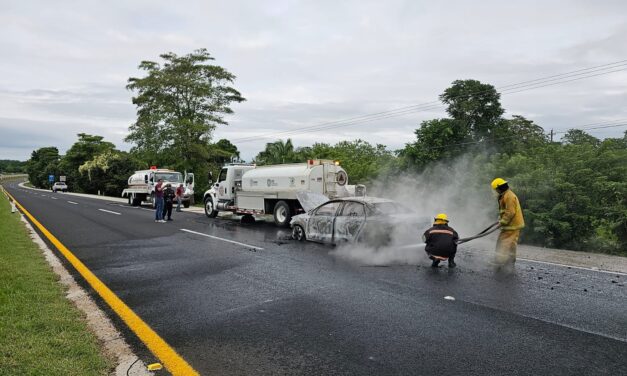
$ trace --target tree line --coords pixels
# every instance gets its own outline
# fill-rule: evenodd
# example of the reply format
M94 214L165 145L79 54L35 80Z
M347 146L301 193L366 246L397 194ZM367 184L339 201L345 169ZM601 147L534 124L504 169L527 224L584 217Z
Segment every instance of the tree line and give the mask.
M600 140L579 129L570 129L558 143L550 140L540 126L520 115L505 117L498 91L491 85L474 80L457 80L439 96L449 116L421 122L404 147L398 150L390 150L384 145L358 140L345 140L332 145L322 142L296 148L290 139L270 142L253 160L257 165L302 162L308 159L337 159L348 172L350 182L367 184L410 174L423 174L437 165L440 174L446 174L462 156L473 161L467 175L472 178L469 184L483 187L497 175L511 180L524 208L527 224L521 240L529 244L627 255L627 131L623 137ZM137 169L145 169L152 165L195 173L197 177L196 194L200 196L207 187L207 173L240 156L237 147L225 139L213 142L213 129L226 124L225 115L232 114L231 104L246 100L232 85L236 77L225 69L212 63L213 59L205 49L181 56L171 53L161 55L161 62L144 61L138 66L145 76L129 78L127 87L134 95L132 100L137 109L137 119L130 127L126 141L134 145L129 152L121 151L100 136L82 134L63 157L55 146L34 150L27 165L30 181L36 186L47 187L49 175L66 175L71 191L117 195L126 187L127 178Z

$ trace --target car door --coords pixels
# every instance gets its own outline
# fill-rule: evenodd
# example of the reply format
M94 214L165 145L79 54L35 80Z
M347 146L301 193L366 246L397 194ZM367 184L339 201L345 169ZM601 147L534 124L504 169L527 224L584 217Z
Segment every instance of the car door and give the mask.
M314 212L308 222L306 233L309 240L328 243L333 242L333 225L336 214L342 203L341 201L332 201L321 206L314 210Z
M349 242L353 241L359 234L365 224L366 216L366 212L364 204L359 202L347 201L341 211L335 220L334 231L334 243L340 243L344 241Z

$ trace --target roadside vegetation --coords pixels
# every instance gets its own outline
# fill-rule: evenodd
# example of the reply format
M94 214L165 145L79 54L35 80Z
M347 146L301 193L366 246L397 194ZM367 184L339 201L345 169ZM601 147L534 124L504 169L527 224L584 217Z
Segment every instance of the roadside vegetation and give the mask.
M339 160L348 173L350 182L367 185L401 176L418 176L437 167L440 175L446 176L461 158L474 161L467 174L474 176L473 184L485 187L497 175L513 182L525 212L527 225L520 240L525 244L627 255L627 131L623 137L600 140L585 132L596 128L565 123L549 136L544 129L532 120L519 115L506 116L500 101L500 94L492 85L473 80L456 80L439 97L447 112L447 117L427 120L418 124L413 139L407 139L405 147L399 150L390 150L384 145L349 139L335 144L320 142L296 148L290 139L269 142L253 161L258 164L294 163L317 158ZM37 187L49 187L48 175L66 175L70 191L119 195L133 171L154 166L196 173L196 201L200 202L207 185L207 171L216 172L223 163L240 159L239 151L231 141L224 139L213 142L212 134L215 127L226 125L225 115L234 113L230 105L246 100L233 86L235 76L223 68L212 63L213 59L205 49L181 56L171 53L161 55L162 62L144 61L138 66L145 76L129 78L127 88L134 93L133 102L137 108L137 121L130 126L126 140L134 145L129 153L120 151L100 136L79 134L77 142L62 157L54 146L34 150L27 166L30 181Z
M4 195L0 195L0 240L3 244L0 248L0 375L107 375L113 367L113 363L102 355L97 340L87 327L81 313L65 298L63 289L37 246L30 238L18 214L11 214L8 201Z

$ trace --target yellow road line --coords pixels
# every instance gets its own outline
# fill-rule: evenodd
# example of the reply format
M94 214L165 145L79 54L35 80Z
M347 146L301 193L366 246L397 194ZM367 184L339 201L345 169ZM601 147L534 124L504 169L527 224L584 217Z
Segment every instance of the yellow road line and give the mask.
M52 234L3 188L4 192L29 219L64 256L90 285L113 310L116 313L173 375L186 375L184 376L200 375L191 366L129 307L94 274L66 247Z

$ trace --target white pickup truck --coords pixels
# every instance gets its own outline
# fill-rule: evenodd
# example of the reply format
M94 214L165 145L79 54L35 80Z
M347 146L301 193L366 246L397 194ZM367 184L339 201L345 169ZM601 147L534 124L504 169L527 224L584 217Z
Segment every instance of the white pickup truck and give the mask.
M206 216L212 218L216 217L220 211L226 211L245 216L241 220L255 221L253 215L261 215L272 214L277 225L281 227L288 227L292 216L304 212L303 205L299 200L297 193L306 191L324 195L329 198L343 197L351 195L347 189L348 177L346 171L336 162L328 160L309 160L305 163L259 166L252 164L227 164L221 170L217 181L213 184L213 176L209 175L209 180L212 185L210 189L205 192L203 197Z
M138 206L145 201L150 202L154 206L155 202L154 198L155 192L155 186L158 180L162 179L164 185L170 183L175 190L181 183L184 184L184 195L182 201L185 208L188 208L193 201L194 177L194 173L185 173L185 176L179 172L167 169L161 169L151 168L153 169L136 171L128 180L128 188L124 189L122 193L122 197L127 197L129 205Z

